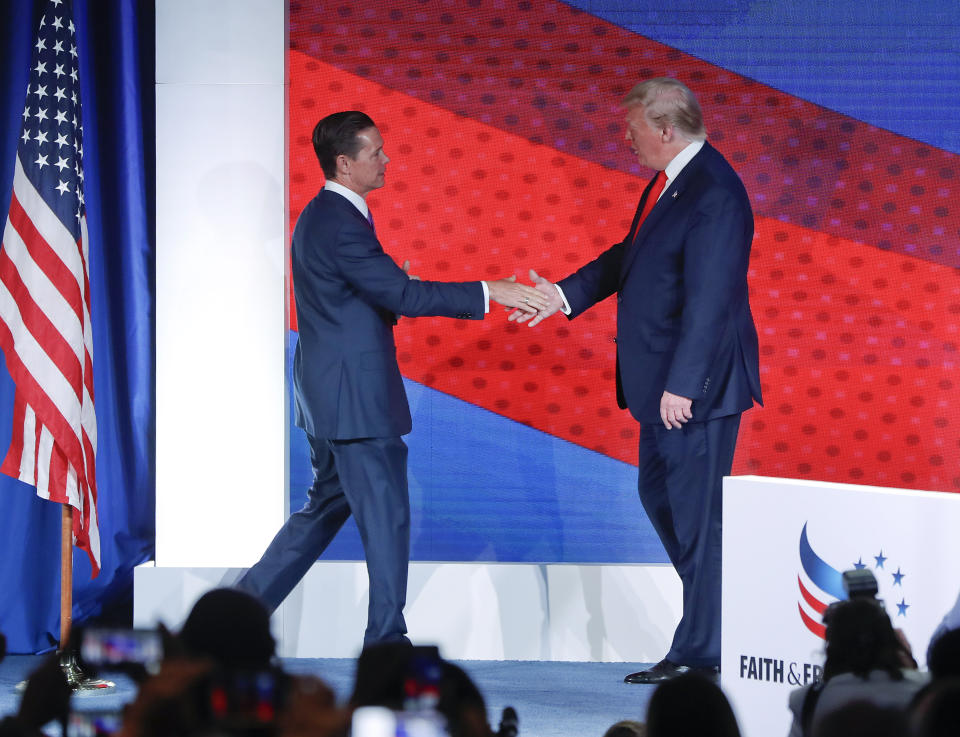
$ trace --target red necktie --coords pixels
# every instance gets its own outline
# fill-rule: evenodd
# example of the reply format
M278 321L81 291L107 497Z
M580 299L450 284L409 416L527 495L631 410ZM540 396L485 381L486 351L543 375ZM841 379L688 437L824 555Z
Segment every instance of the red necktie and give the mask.
M637 232L656 203L666 184L666 173L662 170L657 173L644 205L640 218L637 225Z

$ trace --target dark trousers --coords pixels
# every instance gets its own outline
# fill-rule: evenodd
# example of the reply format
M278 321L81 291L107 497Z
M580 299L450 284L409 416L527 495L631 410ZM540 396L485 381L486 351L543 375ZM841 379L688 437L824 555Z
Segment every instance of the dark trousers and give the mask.
M737 414L701 422L688 422L682 428L668 430L659 422L642 424L639 445L639 495L644 508L682 582L683 588L683 612L666 658L674 663L692 666L719 666L720 659L722 478L730 473L741 415Z
M365 552L369 583L369 609L364 644L405 639L406 627L402 612L405 604L409 556L410 514L407 481L407 447L400 437L343 440L316 439L309 436L314 479L303 508L289 517L260 559L236 584L238 588L256 596L272 611L284 600L330 543L352 512L355 517Z

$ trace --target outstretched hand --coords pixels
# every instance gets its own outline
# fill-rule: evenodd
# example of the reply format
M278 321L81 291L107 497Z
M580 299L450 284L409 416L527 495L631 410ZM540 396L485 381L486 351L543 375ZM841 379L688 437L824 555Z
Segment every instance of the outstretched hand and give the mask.
M534 270L530 268L529 277L534 284L536 290L542 294L546 300L546 306L534 314L514 310L508 317L509 320L521 323L529 321L528 327L533 327L562 308L563 301L558 290L555 285L543 277L539 276Z
M539 289L516 282L516 276L512 274L510 278L493 281L487 281L490 299L508 308L515 308L530 317L537 315L540 310L548 308L548 301L544 294Z

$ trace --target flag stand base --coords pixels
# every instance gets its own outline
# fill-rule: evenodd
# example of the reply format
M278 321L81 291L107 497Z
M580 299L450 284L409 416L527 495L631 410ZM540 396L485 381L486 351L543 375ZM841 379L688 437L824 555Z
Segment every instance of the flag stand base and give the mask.
M74 654L61 651L59 665L65 676L71 691L75 693L108 693L117 687L113 682L88 676L79 665ZM16 684L15 690L20 693L25 691L29 678Z
M62 651L60 655L60 667L66 677L68 684L73 692L98 692L103 693L115 689L115 683L105 680L91 677L83 671L72 652Z

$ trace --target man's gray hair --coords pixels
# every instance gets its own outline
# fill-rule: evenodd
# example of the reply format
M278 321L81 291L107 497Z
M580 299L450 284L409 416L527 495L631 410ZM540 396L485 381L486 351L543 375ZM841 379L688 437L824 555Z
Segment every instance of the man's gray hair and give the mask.
M633 87L623 99L622 106L629 107L639 105L643 107L647 121L655 127L671 126L684 138L691 141L702 141L707 137L700 106L692 91L680 81L665 76L644 81Z

